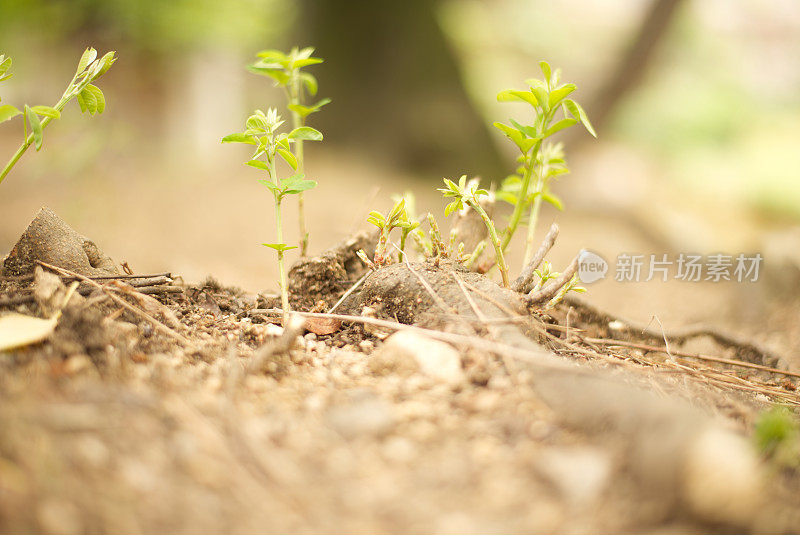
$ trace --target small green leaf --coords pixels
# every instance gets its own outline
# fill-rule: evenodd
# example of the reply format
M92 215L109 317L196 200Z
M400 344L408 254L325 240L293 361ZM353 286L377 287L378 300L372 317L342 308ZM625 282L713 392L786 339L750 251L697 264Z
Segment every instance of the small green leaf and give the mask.
M307 91L310 96L316 96L318 89L318 83L315 77L309 73L301 72L300 75L300 79Z
M280 86L286 86L290 80L290 76L282 70L270 67L263 67L258 64L247 66L247 70L255 74L271 77Z
M97 87L89 83L83 91L89 91L93 96L95 100L95 107L96 113L101 114L104 112L106 103L104 95L102 91Z
M289 250L297 248L297 246L290 246L286 244L282 243L263 243L262 245L267 247L273 249L279 253L279 254Z
M0 105L0 123L4 122L22 113L19 109L11 105Z
M463 204L460 200L455 200L448 204L445 208L445 217L449 217L453 212L460 210Z
M545 61L540 61L539 65L545 77L545 80L549 83L552 77L552 73L550 65Z
M97 55L97 51L92 47L88 47L84 52L81 57L77 68L77 72L81 73L96 59Z
M0 76L4 75L12 66L12 59L9 57L5 57L4 55L0 55Z
M268 60L278 61L286 59L286 54L279 50L273 49L269 49L258 52L256 56Z
M97 109L98 103L94 93L87 88L78 93L79 103L80 103L82 98L83 104L81 107L83 111L87 111L91 115L97 114Z
M566 84L550 92L549 99L549 106L551 109L559 105L564 98L573 92L576 88L575 84Z
M293 153L283 148L277 148L277 152L284 160L288 164L294 169L297 170L298 163L296 158Z
M542 193L541 196L542 200L546 201L560 211L563 211L564 207L563 203L560 198L550 193Z
M562 130L566 128L570 127L574 125L578 122L577 119L571 118L565 118L557 122L545 131L544 138L549 137Z
M316 64L322 63L324 60L320 58L308 58L302 59L297 60L292 63L290 68L297 69Z
M317 182L312 180L298 180L284 186L284 194L298 194L305 191L315 188L317 186Z
M233 133L235 134L230 134L221 139L221 143L244 143L253 145L257 145L256 137L242 133Z
M56 119L60 118L60 112L56 109L49 106L38 105L30 108L38 115L48 117Z
M570 99L566 99L563 104L566 109L575 117L579 119L590 134L596 139L597 135L589 120L587 115L581 106L575 101Z
M294 140L302 140L319 141L323 139L323 135L318 131L311 127L304 126L296 128L289 133L288 138Z
M246 165L259 169L267 171L270 169L267 163L262 160L254 159L247 161Z
M43 140L43 131L41 123L35 112L25 104L25 115L27 119L34 137L35 150L39 151L41 149Z

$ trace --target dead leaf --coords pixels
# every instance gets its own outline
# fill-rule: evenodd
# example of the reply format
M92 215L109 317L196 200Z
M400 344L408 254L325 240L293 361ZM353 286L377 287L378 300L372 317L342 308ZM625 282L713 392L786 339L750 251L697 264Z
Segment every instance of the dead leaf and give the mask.
M57 322L57 318L44 319L13 313L0 317L0 351L5 351L32 344L39 342L45 339L52 333L56 326Z
M336 332L341 328L342 324L341 320L334 318L323 318L309 317L305 319L305 329L319 336L332 334Z

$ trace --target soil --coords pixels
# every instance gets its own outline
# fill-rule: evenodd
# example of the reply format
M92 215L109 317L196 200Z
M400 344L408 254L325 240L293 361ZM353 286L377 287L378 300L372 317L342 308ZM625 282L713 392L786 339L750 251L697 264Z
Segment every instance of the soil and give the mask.
M759 462L746 444L758 414L773 402L800 404L796 378L765 371L679 357L680 350L777 365L756 348L742 348L728 338L706 334L677 337L664 352L590 341L605 338L661 349L664 341L574 299L544 312L486 278L444 261L389 265L367 276L362 286L343 301L337 312L364 318L364 322L308 316L303 336L295 338L278 326L277 296L247 293L210 279L194 286L169 278L181 290L145 296L117 281L116 296L154 318L161 327L96 290L71 298L53 335L45 342L0 355L0 533L454 533L795 533L800 522L800 473ZM362 233L318 257L302 261L290 270L291 301L297 310L327 311L366 272L354 251L369 247L371 236ZM464 374L450 378L424 373L419 354L383 367L395 321L434 352L437 342L449 341ZM38 316L48 315L65 290L34 291L49 278L42 271L32 280L0 277L0 309ZM16 304L10 301L32 291L37 299Z

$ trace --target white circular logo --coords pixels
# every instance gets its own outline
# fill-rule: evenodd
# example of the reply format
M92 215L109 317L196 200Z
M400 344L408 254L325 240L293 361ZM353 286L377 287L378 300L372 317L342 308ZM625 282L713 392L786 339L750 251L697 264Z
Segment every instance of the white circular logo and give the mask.
M599 255L590 251L584 250L579 254L578 265L578 275L582 283L589 284L605 278L609 267L607 261Z

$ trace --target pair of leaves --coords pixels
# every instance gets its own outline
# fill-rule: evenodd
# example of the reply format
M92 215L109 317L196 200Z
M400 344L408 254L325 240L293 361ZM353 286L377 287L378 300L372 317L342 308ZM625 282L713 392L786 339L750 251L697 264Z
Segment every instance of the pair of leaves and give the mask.
M310 96L315 96L318 90L318 82L314 76L305 72L300 72L301 68L324 62L321 58L310 57L314 50L310 46L299 51L295 46L288 55L278 50L265 50L258 53L259 60L246 68L251 72L272 78L278 86L286 86L291 82L293 74L297 76Z
M367 221L382 230L388 229L390 231L394 228L400 228L408 230L412 230L420 224L410 221L405 205L405 198L400 198L386 216L377 211L371 211L368 216Z
M504 133L510 139L515 143L523 154L527 154L533 147L543 139L543 136L529 134L535 134L535 130L530 127L523 126L512 120L510 121L517 126L510 126L500 122L494 122L493 125Z
M80 58L76 73L76 78L81 79L83 84L88 84L96 80L106 73L116 61L115 51L110 51L97 61L97 51L93 48L89 46L84 52Z
M86 113L87 112L92 116L103 113L106 106L106 101L103 92L96 86L88 83L78 94L76 98L82 112Z
M317 186L317 182L312 180L306 180L301 172L290 177L280 180L277 184L272 181L263 179L258 181L271 190L277 201L281 200L285 195L298 194L311 189ZM267 167L265 163L257 160L251 160L248 165L258 166L253 164L257 162Z
M263 243L262 245L272 249L276 251L281 256L285 251L298 248L296 246L290 246L284 243Z

